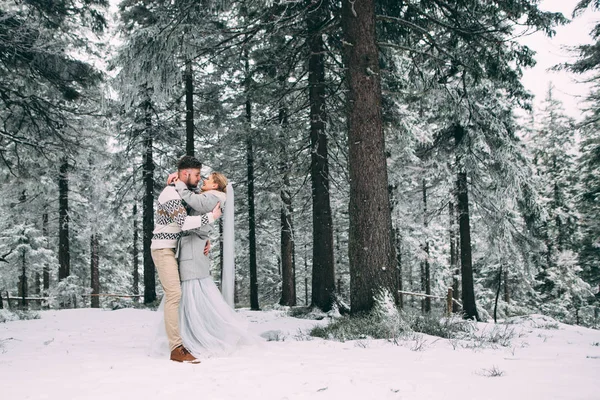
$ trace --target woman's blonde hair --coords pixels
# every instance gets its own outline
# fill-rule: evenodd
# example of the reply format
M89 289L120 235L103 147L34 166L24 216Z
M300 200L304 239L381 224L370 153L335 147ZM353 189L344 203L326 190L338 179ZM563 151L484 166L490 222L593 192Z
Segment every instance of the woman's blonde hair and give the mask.
M213 179L214 182L218 185L217 190L224 192L226 192L226 189L228 182L227 178L222 174L217 172L212 172L211 175Z

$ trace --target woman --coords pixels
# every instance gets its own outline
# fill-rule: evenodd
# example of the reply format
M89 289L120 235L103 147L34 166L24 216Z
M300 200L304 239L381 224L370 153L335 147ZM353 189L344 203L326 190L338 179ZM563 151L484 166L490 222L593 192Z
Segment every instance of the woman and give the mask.
M224 219L224 264L222 280L223 296L210 276L210 260L204 250L210 235L214 229L213 225L207 225L191 231L180 239L178 254L182 294L180 306L180 333L185 347L196 357L227 353L232 352L238 345L258 343L258 339L247 332L247 323L239 318L233 308L233 190L226 177L219 173L213 172L203 182L200 193L196 193L174 177L175 188L190 209L190 215L206 214L206 208L210 212L219 203L225 208Z

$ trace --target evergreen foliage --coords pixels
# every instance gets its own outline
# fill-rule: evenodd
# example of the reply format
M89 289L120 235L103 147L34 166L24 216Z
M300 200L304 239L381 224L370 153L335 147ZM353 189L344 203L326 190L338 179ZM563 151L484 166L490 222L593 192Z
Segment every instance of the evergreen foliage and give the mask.
M0 294L49 297L50 307L86 307L90 305L92 238L98 238L99 293L129 295L145 293L145 302L153 305L160 294L149 253L153 202L179 158L191 149L204 164L227 175L236 192L236 303L241 306L302 304L342 312L347 305L370 311L359 317L342 317L323 330L312 334L342 339L374 337L394 338L413 331L456 338L468 331L469 322L440 318L445 301L396 295L395 288L445 297L449 286L464 308L455 310L469 318L508 317L539 311L569 323L598 324L596 294L600 280L600 181L599 90L590 93L586 118L579 124L567 118L550 90L542 111L528 119L515 118L517 109L529 109L530 96L520 82L522 70L536 63L534 51L514 39L521 29L540 30L552 37L554 26L568 22L561 14L539 10L538 1L373 1L375 30L368 68L356 68L364 53L350 54L348 21L356 19L348 1L165 1L123 0L114 16L106 17L107 1L5 1L0 8L0 162L0 209ZM381 143L371 146L362 160L352 151L374 137L348 128L365 116L365 107L348 114L358 97L348 97L349 68L369 82L380 81L365 93L375 96L382 129L371 119L363 126L381 133ZM600 58L598 43L579 47L579 60L563 68L597 75ZM69 276L59 275L59 223L69 217ZM62 165L67 165L69 211L59 220L59 180ZM219 234L211 238L214 280L220 281ZM100 298L100 307L130 306L138 299ZM600 7L597 0L581 0L574 14ZM135 251L142 256L134 279ZM370 257L377 241L387 242ZM597 42L600 32L597 26L590 34ZM360 228L378 234L356 235ZM375 297L383 285L391 291ZM353 87L353 96L364 86Z

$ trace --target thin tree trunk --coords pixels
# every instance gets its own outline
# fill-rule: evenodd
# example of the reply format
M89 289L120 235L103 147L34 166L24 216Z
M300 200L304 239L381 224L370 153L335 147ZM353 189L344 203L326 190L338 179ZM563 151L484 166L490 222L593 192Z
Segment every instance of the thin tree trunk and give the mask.
M508 268L505 268L504 271L504 301L507 303L511 302L510 301L509 289L508 280L509 275Z
M304 279L305 299L305 305L308 306L308 257L307 246L305 243L305 247L304 268L304 273L305 271Z
M395 244L397 267L397 283L398 291L403 291L402 265L402 253L401 249L402 245L402 239L399 228L395 228ZM402 309L404 306L404 298L402 294L399 294L398 299L398 306Z
M457 194L455 190L454 197L456 201L454 209L455 213L455 257L457 265L455 270L456 280L456 293L453 292L453 296L457 301L461 301L462 297L461 289L462 287L461 274L460 235L458 230L460 222L459 218L460 214L458 210L458 203ZM457 312L461 311L461 306L453 302Z
M247 140L247 166L248 188L249 226L249 240L250 278L251 310L259 310L257 270L256 245L256 232L255 209L254 200L255 196L254 191L254 169L253 146L253 141L249 133ZM248 111L250 107L249 101L246 106Z
M553 267L553 262L554 246L553 242L550 237L549 226L548 222L546 220L543 224L543 239L546 246L545 254L546 262L546 266L542 265L542 271L546 276L548 271Z
M144 162L143 181L144 185L143 210L143 246L144 268L144 303L147 304L156 301L156 287L155 268L151 254L151 244L154 227L154 213L153 209L154 197L154 172L153 149L151 109L150 99L147 99L144 109L145 113L145 129L144 146L145 150L144 157Z
M427 192L426 181L424 178L422 181L423 207L423 219L425 231L425 237L424 250L425 254L424 267L424 290L427 295L431 295L431 280L430 263L429 258L430 254L429 243L427 235L428 226L427 215L428 211L427 204ZM424 300L424 311L427 313L431 312L431 298L427 297Z
M496 294L495 299L493 316L495 324L496 322L497 324L497 310L499 297L501 289L502 278L503 274L503 269L501 264L498 275L498 285Z
M224 253L223 232L223 220L221 219L220 218L218 222L219 226L219 253L220 261L219 272L220 270L219 279L220 281L219 290L222 291L223 278L224 262ZM235 300L234 303L235 305Z
M0 309L4 309L3 302L3 300L2 295L0 290Z
M472 262L471 235L470 226L470 217L468 199L468 187L467 174L461 166L460 160L458 160L457 165L459 169L457 176L457 194L459 217L460 251L461 264L462 294L463 310L465 319L473 319L480 320L476 306L474 288ZM465 133L462 127L457 125L455 128L455 143L458 149L464 137Z
M70 275L70 259L69 236L69 209L68 194L69 190L68 179L69 164L65 158L60 166L59 181L58 185L59 187L59 252L58 256L59 266L59 272L58 277L60 282L61 281Z
M26 253L23 249L21 256L21 275L19 279L19 286L18 291L20 295L21 299L21 306L26 309L27 303L26 298L28 295L28 281L26 273Z
M43 269L43 293L45 294L49 290L50 282L50 267L48 262L44 262ZM48 248L48 213L44 212L42 216L42 233L44 237L46 248Z
M294 236L293 238L292 253L292 275L293 281L294 293L296 297L296 302L298 301L297 296L298 296L297 291L297 286L296 271L297 271L296 267L296 263L297 257L296 259L295 235L293 231L292 232ZM293 225L292 228L293 230Z
M250 77L248 55L246 50L244 50L246 76L245 89L246 94L245 111L247 126L247 138L246 142L247 150L247 176L248 192L249 250L250 272L250 296L251 310L259 310L257 268L256 245L256 222L255 218L254 163L253 136L251 124L252 119L251 104L249 96L251 79Z
M458 266L458 250L456 234L455 204L452 202L449 203L449 219L450 227L449 231L450 235L450 271L452 271L452 281L453 299L460 300L460 270ZM459 306L453 301L453 312L459 312ZM454 191L452 195L454 198Z
M95 296L91 296L91 308L100 308L100 300L99 296L97 296L100 292L99 265L99 242L97 233L93 233L90 240L91 268L91 283L92 295L97 294Z
M288 192L286 197L282 196L282 200L290 199L289 202L283 204L281 211L281 258L282 276L281 299L280 304L288 306L296 306L296 288L294 284L294 269L292 257L294 243L291 213L291 200Z
M420 284L419 292L422 293L425 291L425 285L426 287L425 278L425 265L424 261L421 261L419 265L420 267L420 274L419 278ZM420 301L421 305L421 312L425 314L425 299L421 297Z
M396 256L396 284L398 292L399 292L403 291L403 285L404 287L402 272L402 237L400 229L397 225L393 231L393 237ZM397 202L394 197L397 189L397 185L389 185L388 190L390 201L390 211L393 216L394 212L394 207L396 206ZM404 294L398 293L397 298L397 305L401 310L404 306Z
M39 296L41 293L41 274L38 272L35 273L34 286L34 293Z
M193 96L193 91L194 87L193 82L193 70L191 60L186 60L185 79L185 91L186 113L186 155L190 156L194 156L194 119Z
M289 166L286 149L284 143L285 138L283 134L287 127L287 109L283 105L279 112L279 121L282 134L281 137L280 168L280 172L282 176L282 186L280 191L281 203L280 218L281 216L281 252L282 286L282 292L280 302L281 305L292 306L296 306L296 293L294 272L293 257L294 239L292 217L293 209L290 189L289 170Z
M386 157L381 111L381 85L379 71L379 53L377 48L375 32L375 0L365 0L358 2L344 1L342 7L342 28L344 35L344 56L347 69L346 78L349 87L348 98L348 161L350 176L350 201L349 214L350 218L349 249L351 292L350 299L353 313L371 310L374 304L374 297L380 289L388 289L393 296L397 296L396 283L396 254L392 237L392 223L389 202Z
M133 211L133 248L132 252L133 264L133 271L132 275L133 280L132 287L132 291L134 295L139 295L139 236L138 215L137 200L134 200Z
M342 297L343 292L342 281L342 268L341 261L342 263L341 254L341 243L339 227L336 227L335 232L335 262L336 282L336 292L338 299Z
M238 304L239 302L239 295L240 289L239 282L236 281L234 287L235 285L234 292L234 304Z
M555 217L556 231L556 252L559 253L563 251L565 247L566 239L566 230L562 221L561 216L557 214ZM558 182L555 181L553 187L553 193L554 203L553 207L557 210L561 208L563 204L561 193ZM556 171L556 157L553 157L554 163L553 167Z
M41 293L41 275L38 270L34 273L33 292L33 293L39 296ZM42 230L43 232L43 228L42 226Z
M414 289L414 282L413 267L413 263L407 263L408 271L407 270L408 283L408 287L409 291L413 291ZM409 296L409 298L410 306L413 307L415 302L415 296Z

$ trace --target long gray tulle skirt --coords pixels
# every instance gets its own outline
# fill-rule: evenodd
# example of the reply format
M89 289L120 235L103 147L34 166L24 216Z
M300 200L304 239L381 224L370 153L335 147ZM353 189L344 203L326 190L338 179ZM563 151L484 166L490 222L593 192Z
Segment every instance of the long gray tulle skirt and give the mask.
M248 331L248 323L239 316L225 301L211 277L185 281L181 284L182 294L179 312L179 328L184 346L197 358L204 358L219 355L226 355L245 345L258 345L264 340ZM164 325L164 297L159 307L160 321L150 351L153 356L164 356L169 354L169 347Z

